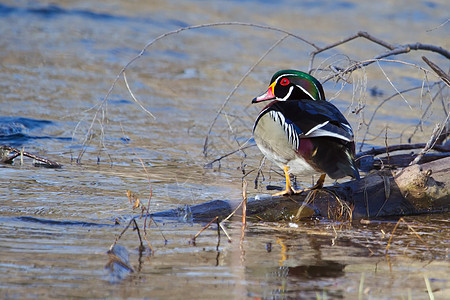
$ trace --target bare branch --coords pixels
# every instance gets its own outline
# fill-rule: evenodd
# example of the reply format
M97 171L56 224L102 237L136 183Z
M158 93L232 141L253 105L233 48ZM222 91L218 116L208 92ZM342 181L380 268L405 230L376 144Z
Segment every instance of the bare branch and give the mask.
M120 70L100 104L94 106L94 107L98 106L93 118L83 140L82 147L77 158L77 162L80 162L92 137L92 130L100 112L105 116L105 108L110 95L124 72L128 69L129 66L144 55L148 48L160 40L168 36L180 33L187 30L199 29L208 27L229 26L245 26L269 30L282 33L300 40L316 49L320 48L313 43L297 35L282 29L270 26L241 22L218 22L216 23L212 23L196 25L184 27L162 34L154 39L147 43L139 53L125 64L125 66ZM99 123L103 126L103 120Z
M246 144L250 139L246 142L246 143L237 149L233 151L219 157L220 158L215 159L212 161L204 165L205 168L211 168L214 163L219 161L222 160L222 159L234 154L245 149L256 146L256 144L253 144L245 146Z
M317 49L310 54L311 57L309 65L309 73L311 73L313 67L313 63L316 55L327 50L331 49L346 43L355 39L361 37L380 45L388 49L388 51L377 56L373 58L373 61L367 61L363 64L358 63L354 65L350 68L344 70L339 74L343 74L351 72L363 66L366 66L372 63L376 60L387 57L407 53L413 50L421 50L434 52L442 55L448 59L450 59L450 51L438 46L428 44L416 43L412 43L401 45L395 46L377 38L373 36L366 32L361 31L359 32L339 41ZM325 82L339 75L335 74L323 80Z
M431 136L429 140L426 144L424 148L422 150L410 164L411 165L419 163L419 162L423 156L425 154L432 148L440 134L441 130L441 128L440 124L436 124L436 125Z
M435 95L436 96L432 97L430 102L424 111L421 117L412 134L409 136L408 141L410 143L413 137L419 129L420 128L422 127L424 117L428 112L431 106L434 102L435 100L442 91L445 86L440 86L439 90L438 91Z
M325 51L336 47L353 40L359 37L363 37L386 48L392 50L396 48L392 45L376 38L366 32L361 31L357 33L341 40L311 52L310 56L311 56L309 69L309 73L312 69L312 67L315 56L320 53Z
M432 62L424 56L422 56L422 58L436 73L442 80L446 85L450 87L450 76L444 72L441 68Z
M389 101L393 98L399 95L399 93L396 93L394 94L380 102L376 108L375 109L368 123L367 124L367 128L362 140L359 151L361 151L361 150L364 145L368 135L370 126L374 120L376 115L378 111L385 103ZM422 88L423 87L414 87L412 88L411 88L401 91L400 94L405 93Z
M357 159L365 156L372 155L374 156L391 152L408 150L421 149L425 147L427 145L424 143L417 143L415 144L403 144L393 145L385 147L372 148L372 149L362 152L357 153L356 156ZM450 151L450 147L445 145L433 144L430 149L432 149L439 152L448 152Z
M124 71L123 74L123 78L126 85L127 89L130 94L132 98L144 111L145 112L152 117L154 118L152 119L156 119L156 118L151 112L146 109L140 101L136 98L129 85L126 77L126 73Z
M241 78L234 88L233 89L229 94L217 112L216 116L215 117L211 123L207 134L205 138L203 149L203 153L205 157L207 156L207 152L208 140L211 133L212 129L216 122L219 116L222 112L225 107L228 103L234 93L248 76L261 61L276 47L285 39L290 35L286 35L280 39L267 50L249 69Z

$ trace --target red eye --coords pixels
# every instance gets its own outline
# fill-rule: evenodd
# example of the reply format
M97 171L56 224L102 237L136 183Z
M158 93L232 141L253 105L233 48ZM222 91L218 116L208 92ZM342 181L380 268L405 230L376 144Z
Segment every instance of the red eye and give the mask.
M290 82L287 78L283 78L280 82L281 85L284 86L288 85Z

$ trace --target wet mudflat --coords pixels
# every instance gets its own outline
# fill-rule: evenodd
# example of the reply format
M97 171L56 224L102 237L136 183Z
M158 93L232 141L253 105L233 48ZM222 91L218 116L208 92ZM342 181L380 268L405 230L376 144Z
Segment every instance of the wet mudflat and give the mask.
M0 298L151 298L155 299L200 298L257 298L428 299L431 292L437 300L449 296L449 213L406 217L388 243L398 217L370 223L343 224L320 219L308 220L294 225L252 221L248 223L243 240L239 218L225 225L232 242L214 224L197 238L195 245L190 240L205 224L182 219L173 220L159 219L148 230L148 237L154 252L140 250L136 232L128 230L117 243L126 249L133 272L111 272L106 267L110 259L106 252L131 218L140 214L128 202L126 191L131 190L146 206L152 189L150 211L159 211L216 199L240 199L242 176L249 182L248 194L268 193L266 185L283 185L283 178L275 166L266 165L257 188L253 184L262 156L254 146L204 168L205 164L236 149L250 138L253 122L261 107L250 106L251 99L262 92L274 71L284 68L307 69L311 48L295 39L286 39L257 66L232 97L211 131L205 159L203 145L211 123L225 99L246 72L283 35L275 32L248 27L220 26L186 31L159 41L125 73L135 97L157 118L150 117L132 99L123 81L119 82L94 125L90 143L86 149L82 145L97 109L119 71L149 41L161 34L184 26L223 21L241 21L281 27L316 43L328 44L363 29L392 43L424 42L448 48L448 25L437 27L448 18L446 1L421 2L405 7L387 2L376 6L356 2L319 2L300 4L293 10L290 2L241 1L221 2L185 1L129 2L11 1L0 4L0 89L1 93L0 142L60 162L62 169L36 168L30 159L0 167ZM424 88L389 101L379 108L367 135L365 125L381 101L396 92L385 76L400 90L423 85L424 74L419 70L405 65L385 62L356 74L352 83L343 87L331 81L324 85L328 98L339 93L334 102L345 114L354 128L357 142L365 149L390 143L426 142L435 124L442 121L448 106L448 96L431 101ZM315 60L324 64L348 59L369 59L385 50L366 42L356 41ZM430 54L431 59L448 70L448 60ZM298 186L309 186L311 178L297 178ZM75 162L81 150L86 150L79 164ZM351 20L342 20L343 15L356 16ZM366 79L366 92L360 89Z

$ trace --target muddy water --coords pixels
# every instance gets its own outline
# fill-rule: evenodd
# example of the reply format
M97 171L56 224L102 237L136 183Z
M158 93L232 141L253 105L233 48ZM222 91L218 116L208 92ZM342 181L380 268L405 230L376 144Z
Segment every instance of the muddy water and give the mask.
M126 71L132 93L155 118L146 113L135 102L121 79L113 90L105 106L99 106L121 68L149 42L161 34L186 26L213 22L234 21L264 24L285 29L319 45L331 43L363 29L393 44L419 41L448 48L449 25L444 25L449 7L447 1L407 2L388 1L367 4L356 1L310 1L295 5L289 1L231 1L225 2L177 1L96 1L4 1L0 6L0 102L0 142L58 161L64 165L61 169L36 168L30 159L10 165L0 165L0 294L3 298L262 298L324 298L427 299L432 292L436 299L449 298L448 215L410 217L397 229L387 256L385 250L397 219L366 225L333 224L324 220L306 221L297 228L276 224L250 223L240 243L241 231L239 222L230 222L227 230L233 241L229 244L222 231L219 240L215 225L204 232L193 246L189 239L204 226L178 220L157 220L158 230L153 223L148 236L155 253L139 252L136 232L127 231L118 243L126 249L133 272L109 272L107 250L137 210L133 211L125 194L129 189L147 204L151 188L151 211L157 211L215 199L239 199L242 175L252 183L262 156L254 146L204 168L205 164L236 149L250 138L253 121L261 107L250 106L251 99L264 90L273 72L283 68L307 69L312 47L294 38L287 38L265 58L235 92L212 128L207 145L207 157L203 157L203 145L211 123L227 97L245 73L284 34L245 26L221 26L185 31L158 41ZM396 62L384 62L354 73L347 84L328 82L324 85L327 94L347 116L363 149L388 143L425 142L436 123L442 121L448 108L448 93L431 100L436 89L427 94L428 84L437 80L432 74L427 77L416 67ZM345 65L347 61L368 59L383 52L384 48L358 40L316 57L314 67L325 67L331 63ZM256 189L249 183L249 194L266 193L265 185L283 185L279 171L268 163L264 168L264 177ZM379 103L399 90L411 87L418 89L389 101L379 108L368 131L366 126ZM394 57L420 66L423 52ZM448 62L439 55L425 53L432 60L447 70ZM310 185L311 178L298 178L298 185ZM92 134L88 146L82 146L89 128ZM315 75L323 80L329 73L318 70ZM81 164L75 161L83 149ZM351 112L363 107L357 115Z

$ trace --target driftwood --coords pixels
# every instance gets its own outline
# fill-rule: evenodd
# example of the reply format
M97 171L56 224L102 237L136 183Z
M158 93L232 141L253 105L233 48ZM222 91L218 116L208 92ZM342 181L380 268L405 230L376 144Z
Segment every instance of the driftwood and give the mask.
M22 161L24 157L28 157L34 159L34 166L38 167L55 168L61 168L62 166L61 164L25 151L12 147L4 145L0 145L0 163L12 164L15 158L20 157Z
M247 216L267 221L283 220L295 221L302 217L320 216L335 220L345 220L430 213L448 211L450 206L450 156L419 165L415 164L399 171L385 170L376 171L359 180L355 180L303 194L285 197L275 197L267 195L247 199ZM239 205L241 201L214 200L193 206L187 206L177 209L153 213L152 217L171 217L201 221L215 218L224 219Z
M440 130L437 125L428 143L396 145L372 149L356 154L358 168L369 173L364 178L328 187L297 195L276 197L269 195L258 196L247 199L246 208L246 215L250 218L255 218L266 221L297 221L303 217L321 216L334 220L345 221L358 219L419 214L448 211L450 207L450 142L443 143L450 135L447 125ZM154 213L152 217L167 217L202 221L217 218L221 220L233 213L240 204L240 200L214 200L202 204ZM420 153L404 152L421 149ZM399 150L403 153L396 154Z

